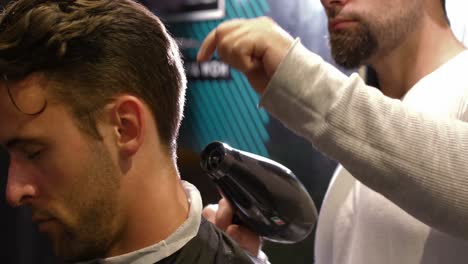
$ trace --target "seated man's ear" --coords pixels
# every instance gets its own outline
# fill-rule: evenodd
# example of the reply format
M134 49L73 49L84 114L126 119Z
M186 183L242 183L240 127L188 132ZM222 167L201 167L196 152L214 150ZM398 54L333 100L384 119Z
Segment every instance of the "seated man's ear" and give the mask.
M131 95L124 95L118 97L113 103L111 121L114 127L117 138L117 146L121 157L128 157L134 155L138 150L143 142L146 123L144 118L145 112L145 107L141 100Z

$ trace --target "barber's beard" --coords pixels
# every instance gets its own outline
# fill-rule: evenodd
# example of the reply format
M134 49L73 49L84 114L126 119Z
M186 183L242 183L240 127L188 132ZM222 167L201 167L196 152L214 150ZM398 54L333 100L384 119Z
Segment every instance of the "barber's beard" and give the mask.
M364 64L377 50L378 44L376 36L373 35L369 26L365 23L360 22L356 27L338 30L330 32L329 42L330 42L332 56L336 63L341 66L348 69L356 68Z
M400 9L397 16L393 13L379 19L375 18L370 15L361 16L356 14L348 14L348 16L358 22L356 26L334 31L330 30L329 42L330 42L332 56L337 64L349 69L355 68L387 56L397 49L401 45L405 42L409 35L416 30L421 23L422 11L423 13L422 1L416 1L410 6ZM330 17L337 15L331 11Z

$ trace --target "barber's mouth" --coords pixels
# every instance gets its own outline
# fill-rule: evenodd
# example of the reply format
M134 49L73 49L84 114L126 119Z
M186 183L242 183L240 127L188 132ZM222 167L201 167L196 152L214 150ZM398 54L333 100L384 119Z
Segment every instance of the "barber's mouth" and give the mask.
M354 20L344 19L334 19L330 21L329 24L330 29L334 31L348 28L358 23Z

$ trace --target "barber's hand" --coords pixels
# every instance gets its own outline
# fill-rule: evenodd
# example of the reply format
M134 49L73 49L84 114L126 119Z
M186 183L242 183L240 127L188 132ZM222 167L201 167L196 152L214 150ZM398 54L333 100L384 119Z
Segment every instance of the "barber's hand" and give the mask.
M213 223L227 234L240 245L243 249L247 251L254 256L258 255L261 245L261 241L259 236L248 229L242 226L232 224L232 219L234 215L234 211L233 209L227 200L223 198L218 202L218 208L212 206L208 206L204 208L202 215L209 221Z
M216 48L221 59L226 63L244 73L252 86L258 93L263 93L267 85L280 63L287 53L294 40L290 35L281 28L271 19L267 17L262 17L254 19L241 19L226 21L210 32L202 44L196 59L200 61L205 61L211 58Z

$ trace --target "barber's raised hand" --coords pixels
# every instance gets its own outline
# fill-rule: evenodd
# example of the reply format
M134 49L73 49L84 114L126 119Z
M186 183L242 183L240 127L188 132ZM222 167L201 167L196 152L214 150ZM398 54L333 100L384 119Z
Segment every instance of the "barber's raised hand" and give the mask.
M232 220L234 215L234 211L232 207L227 200L223 198L219 201L218 206L207 206L203 211L203 216L209 221L213 223L227 234L240 245L243 249L247 251L254 256L258 255L261 245L261 241L259 236L248 229L240 225L232 224Z
M241 19L226 21L210 32L202 44L197 57L198 61L207 61L217 49L219 57L226 63L244 73L252 86L257 92L262 93L282 60L286 55L294 40L290 35L281 28L271 19L267 17L262 17L253 19Z

